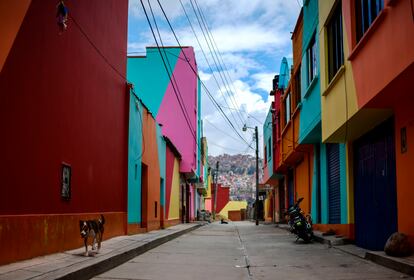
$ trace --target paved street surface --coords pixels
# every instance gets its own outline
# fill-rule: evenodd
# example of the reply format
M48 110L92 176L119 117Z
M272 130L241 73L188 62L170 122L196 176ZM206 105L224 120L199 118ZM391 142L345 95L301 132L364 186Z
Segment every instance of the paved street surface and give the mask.
M235 279L239 280L246 279L414 279L403 274L386 268L368 261L318 243L309 244L295 243L295 237L283 229L277 228L273 225L261 225L257 227L252 222L237 222L226 224L215 223L200 228L162 245L139 256L120 266L94 278L98 280L111 279L177 279L181 280L192 279Z

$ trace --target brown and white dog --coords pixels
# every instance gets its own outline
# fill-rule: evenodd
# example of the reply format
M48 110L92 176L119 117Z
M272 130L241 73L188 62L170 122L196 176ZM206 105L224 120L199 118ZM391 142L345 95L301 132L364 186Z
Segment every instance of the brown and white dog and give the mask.
M101 213L101 218L97 220L80 220L79 222L80 230L80 234L83 239L84 239L85 250L85 256L89 256L88 247L88 239L92 237L92 250L96 250L96 242L98 245L98 252L101 247L102 238L103 238L105 219L103 215Z

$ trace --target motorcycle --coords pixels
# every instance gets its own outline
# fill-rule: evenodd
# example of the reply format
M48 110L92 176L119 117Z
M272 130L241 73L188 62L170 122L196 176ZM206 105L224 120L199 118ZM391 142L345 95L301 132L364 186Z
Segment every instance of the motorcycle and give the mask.
M304 212L300 209L299 205L303 200L303 198L299 198L296 203L288 208L287 213L289 217L288 225L290 226L290 231L297 236L296 242L299 238L303 239L307 243L313 239L312 220L310 215L304 216Z

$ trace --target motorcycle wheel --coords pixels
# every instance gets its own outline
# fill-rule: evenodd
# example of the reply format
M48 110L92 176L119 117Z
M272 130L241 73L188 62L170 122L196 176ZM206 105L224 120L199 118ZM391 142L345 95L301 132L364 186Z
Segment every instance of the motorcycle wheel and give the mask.
M302 238L305 242L306 243L312 242L311 241L313 238L313 232L308 232L304 234L303 234Z

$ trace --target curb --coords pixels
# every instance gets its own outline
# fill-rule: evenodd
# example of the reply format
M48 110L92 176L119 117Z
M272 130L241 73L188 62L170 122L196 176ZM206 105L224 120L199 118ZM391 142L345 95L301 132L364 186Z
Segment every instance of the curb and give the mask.
M349 240L342 238L337 238L334 236L323 236L322 232L314 231L314 240L318 242L323 244L327 244L330 248L334 248L343 252L354 256L371 261L377 264L394 270L414 277L414 258L412 261L401 258L396 258L388 256L383 252L374 252L362 249L366 253L356 252L352 252L352 250L346 250L344 245L350 244ZM284 229L288 230L289 228L285 225L277 225L278 228Z
M78 280L89 279L97 275L101 274L122 264L134 258L135 257L161 245L178 237L194 230L204 225L205 224L197 224L192 227L164 236L154 240L148 241L147 243L125 249L121 249L110 254L109 253L107 258L98 260L94 263L88 263L83 266L78 264L45 274L32 278L38 280L43 279Z
M407 275L414 276L414 263L410 263L406 261L402 258L395 258L387 256L383 253L370 252L366 252L365 259L369 260L373 262L391 269L407 274Z

